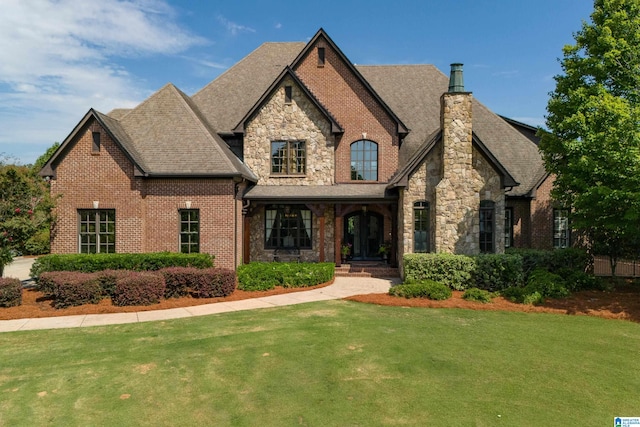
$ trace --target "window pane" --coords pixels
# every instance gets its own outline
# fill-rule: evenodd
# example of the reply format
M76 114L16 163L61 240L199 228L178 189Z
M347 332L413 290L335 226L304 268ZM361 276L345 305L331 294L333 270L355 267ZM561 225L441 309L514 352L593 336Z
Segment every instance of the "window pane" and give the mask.
M180 210L179 243L180 251L183 253L195 253L199 252L199 209L186 209L184 210Z
M312 246L312 216L311 211L304 206L298 205L280 205L278 206L269 206L265 211L265 247L270 249L279 248L299 248L310 249Z
M351 180L370 180L374 181L378 179L377 169L378 167L378 146L375 142L366 140L360 140L351 144Z
M79 252L86 253L115 252L115 210L81 210L79 213Z
M414 253L422 253L429 252L429 216L428 203L424 202L416 202L414 205Z

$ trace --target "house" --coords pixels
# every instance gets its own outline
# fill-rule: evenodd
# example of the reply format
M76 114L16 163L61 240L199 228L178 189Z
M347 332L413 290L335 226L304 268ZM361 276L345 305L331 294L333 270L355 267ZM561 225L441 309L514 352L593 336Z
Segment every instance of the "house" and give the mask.
M495 115L464 89L462 64L452 64L449 78L432 65L355 66L321 28L308 43L265 43L190 97L169 83L133 109L118 109L106 114L90 109L43 168L41 175L51 178L51 195L59 197L51 245L52 253L139 252L165 251L206 252L216 256L216 266L232 268L245 261L271 261L281 253L295 253L301 260L341 262L341 247L347 246L352 260L378 258L380 246L388 247L391 263L399 263L405 253L442 252L460 253L503 252L506 246L550 248L563 243L569 232L561 209L553 210L549 195L551 180L545 172L532 127Z

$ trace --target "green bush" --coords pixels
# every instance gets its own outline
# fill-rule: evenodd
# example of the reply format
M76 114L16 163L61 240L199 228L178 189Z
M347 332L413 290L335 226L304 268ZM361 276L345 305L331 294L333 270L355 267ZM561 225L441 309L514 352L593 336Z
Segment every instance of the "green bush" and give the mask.
M512 248L506 252L509 254L522 256L523 264L524 281L526 282L533 271L537 269L544 269L553 273L557 273L561 270L569 269L582 272L586 271L591 259L585 250L577 248L568 248L552 250L518 249Z
M115 270L107 269L109 270L104 270L94 273L103 291L103 296L113 297L116 285L118 279L128 276L131 272L127 270Z
M0 278L0 307L12 307L21 305L22 301L22 284L19 279L13 278Z
M249 291L259 291L272 289L276 286L291 287L304 287L313 286L327 282L333 279L335 272L335 265L332 263L292 263L280 262L276 263L268 262L254 262L237 267L238 280L238 289Z
M476 288L492 291L499 291L514 286L521 286L523 283L523 260L521 256L509 254L483 254L475 257L475 267L472 273L472 279Z
M526 287L514 287L506 289L501 293L504 297L514 302L529 304L539 304L544 303L545 298L563 298L569 296L570 293L563 278L556 274L550 272L541 268L539 268L530 273Z
M472 274L475 268L476 262L474 258L463 255L457 255L441 253L422 253L420 254L405 254L403 258L405 278L410 281L418 282L426 280L432 280L446 285L455 290L463 290L472 285Z
M452 296L452 290L446 285L430 280L426 280L424 281L407 283L391 287L389 291L389 295L407 298L425 298L433 300L446 300Z
M491 302L493 297L492 293L486 290L477 288L470 288L465 291L462 298L466 300L475 301L483 303L487 303Z
M40 257L35 260L31 270L31 277L38 277L41 273L51 271L69 271L94 272L108 270L153 271L168 267L185 267L208 268L213 267L213 257L208 254L188 254L164 252L159 253L121 254L53 254Z
M606 286L603 279L592 274L568 268L560 269L556 273L563 278L567 288L571 292L576 292L584 290L606 290Z
M157 273L143 272L135 272L125 277L118 279L116 285L112 299L113 304L117 306L150 305L158 303L164 294L166 286L162 275Z
M36 233L25 242L25 254L30 255L40 255L49 253L50 249L50 232L48 228L46 228L36 232Z

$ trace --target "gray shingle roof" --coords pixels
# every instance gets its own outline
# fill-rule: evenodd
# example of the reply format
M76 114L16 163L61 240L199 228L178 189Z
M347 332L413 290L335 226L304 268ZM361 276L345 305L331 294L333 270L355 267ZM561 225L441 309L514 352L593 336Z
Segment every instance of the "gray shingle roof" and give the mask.
M141 165L146 173L152 176L191 175L202 176L231 176L240 175L255 181L255 177L239 159L232 154L228 147L204 120L190 98L171 84L168 84L125 115L117 122L127 135L121 139L131 141L126 145L133 147L132 151L138 153Z
M246 199L263 201L274 200L285 200L289 201L304 200L329 201L336 200L348 200L352 202L377 200L381 201L386 200L392 200L397 197L389 194L386 189L387 184L336 184L334 185L304 186L284 185L286 186L254 186L247 191L244 196Z
M244 116L256 103L273 82L294 59L305 46L301 41L292 43L265 43L251 53L192 96L194 102L212 126L219 132L231 132L239 123Z
M359 66L358 69L385 101L398 115L410 130L400 150L400 166L405 165L424 143L428 143L427 138L440 128L440 96L448 90L448 77L431 65L397 65L395 66ZM542 161L537 146L508 123L474 98L473 105L473 131L479 139L520 185L510 190L509 195L523 195L529 192L535 184Z

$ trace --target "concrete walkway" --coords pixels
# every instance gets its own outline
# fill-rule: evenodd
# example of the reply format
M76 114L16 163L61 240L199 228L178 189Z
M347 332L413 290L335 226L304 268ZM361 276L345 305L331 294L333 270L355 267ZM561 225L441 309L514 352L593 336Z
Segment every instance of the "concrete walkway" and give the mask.
M255 309L275 307L321 301L340 299L355 295L387 292L392 284L397 283L401 279L387 279L360 277L336 277L333 284L322 288L292 293L235 301L214 303L189 307L128 313L95 314L8 320L0 320L0 332L6 332L26 330L68 328L130 323L164 320ZM29 279L29 273L33 259L27 258L17 258L14 262L5 268L4 277L16 277L24 281Z

